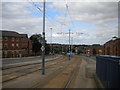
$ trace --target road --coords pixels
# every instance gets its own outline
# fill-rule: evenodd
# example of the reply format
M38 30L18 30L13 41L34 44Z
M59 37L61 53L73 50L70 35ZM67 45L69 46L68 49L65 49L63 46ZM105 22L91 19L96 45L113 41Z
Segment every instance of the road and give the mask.
M89 57L79 56L72 56L71 60L68 59L68 56L62 56L54 60L49 61L51 62L46 62L45 67L46 67L45 71L45 75L42 75L41 72L41 64L36 64L25 66L13 68L3 70L3 88L97 88L97 84L95 82L94 77L95 71L95 67L96 61Z
M40 56L32 56L34 57L29 57L15 58L3 58L2 61L3 66L4 65L8 64L6 65L12 64L21 63L22 62L26 62L37 61L41 61L42 59L42 57ZM45 56L46 59L54 58L58 56L59 55L56 55L52 56Z
M80 55L81 58L89 59L97 61L96 60L96 56L90 56Z
M34 86L35 83L36 85L36 83L41 81L41 79L44 79L44 81L46 77L47 78L54 76L53 72L57 71L56 70L58 71L62 68L61 65L64 65L63 63L66 63L64 62L66 59L66 57L61 57L59 58L54 61L46 62L45 66L46 68L46 74L44 77L41 73L41 64L37 64L37 65L35 64L27 66L12 68L3 70L3 78L2 76L3 82L3 88L30 88ZM60 65L60 66L61 67L56 67L58 66Z

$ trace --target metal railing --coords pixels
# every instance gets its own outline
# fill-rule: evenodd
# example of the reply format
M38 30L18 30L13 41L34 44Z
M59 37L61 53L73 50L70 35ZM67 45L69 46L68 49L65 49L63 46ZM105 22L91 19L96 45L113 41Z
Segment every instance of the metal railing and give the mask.
M96 73L102 83L105 88L120 88L120 57L110 56L96 56Z

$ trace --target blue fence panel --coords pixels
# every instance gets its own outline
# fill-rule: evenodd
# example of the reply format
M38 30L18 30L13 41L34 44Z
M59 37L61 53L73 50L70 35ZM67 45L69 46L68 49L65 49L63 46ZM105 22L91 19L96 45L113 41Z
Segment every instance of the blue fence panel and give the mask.
M96 61L97 59L96 64L96 73L103 84L106 88L120 88L120 64L119 66L120 57L116 57L106 56L96 56Z

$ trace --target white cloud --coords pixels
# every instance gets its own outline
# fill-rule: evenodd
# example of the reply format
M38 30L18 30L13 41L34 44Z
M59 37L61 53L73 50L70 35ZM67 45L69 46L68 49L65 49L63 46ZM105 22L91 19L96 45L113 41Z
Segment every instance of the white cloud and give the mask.
M118 2L120 0L78 0L75 2ZM2 2L27 2L29 0L2 0ZM63 2L64 0L46 0L46 2ZM66 1L70 2L74 2L74 0L66 0ZM34 2L39 2L41 1L39 0L34 0ZM42 0L41 0L42 3L44 1Z
M77 28L73 27L70 22L71 21L69 16L65 17L65 11L66 9L65 2L53 2L53 3L47 5L47 10L52 10L56 12L60 12L64 14L60 15L59 14L55 17L50 19L50 23L48 19L46 19L46 40L47 38L49 43L50 41L50 36L51 38L50 31L50 27L54 28L53 29L53 42L66 43L68 43L68 35L59 35L56 33L60 32L64 32L64 33L68 32L67 30L68 26L70 28L76 29L74 30L74 34L72 35L74 38L74 43L77 44L81 43L88 44L98 43L102 44L107 40L109 40L112 36L117 35L117 24L118 18L117 20L118 14L118 4L114 2L68 2L69 10L70 15L72 19L72 21L77 22L83 22L90 26L93 25L97 27L93 28L87 29L80 28L82 27ZM29 3L28 2L24 3L15 3L17 2L12 3L4 2L6 3L2 3L2 20L3 18L2 25L2 29L13 30L14 30L21 33L25 33L29 34L29 36L35 33L42 33L42 17L37 17L33 15L36 11L37 12L39 11L35 8ZM110 27L109 24L113 24L111 23L115 23L115 25ZM54 23L54 19L55 20L61 23ZM75 33L85 33L81 35ZM32 9L29 8L33 8L34 12L30 10ZM51 24L52 21L55 25ZM64 22L65 20L65 24L64 26ZM69 0L65 0L67 1Z
M116 27L115 27L111 28L108 26L107 25L111 23L116 23L116 25L117 27L118 18L118 3L114 2L110 3L112 2L104 2L106 3L100 2L79 2L81 3L75 2L70 2L68 3L69 11L69 12L72 18L72 21L83 22L89 25L94 25L97 27L93 29L83 30L80 27L79 30L75 30L78 32L84 31L82 32L85 33L91 34L91 35L87 37L82 36L81 38L83 38L86 43L99 43L103 44L106 40L108 40L112 38L112 36L117 35L118 28ZM63 11L65 11L65 5L62 5L65 3L60 3L54 2L52 6L54 7L52 8L58 8L58 10ZM60 20L61 20L65 17L60 17L59 15ZM93 31L96 31L96 33L92 34ZM71 21L70 20L69 21L67 17L67 22ZM99 35L99 39L98 37ZM77 41L76 42L77 44Z

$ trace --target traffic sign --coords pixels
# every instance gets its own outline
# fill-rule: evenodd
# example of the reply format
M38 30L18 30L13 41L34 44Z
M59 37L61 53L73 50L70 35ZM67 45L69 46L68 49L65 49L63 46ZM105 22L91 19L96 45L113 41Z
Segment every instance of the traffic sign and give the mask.
M44 51L45 49L44 45L43 47L42 45L41 50Z

